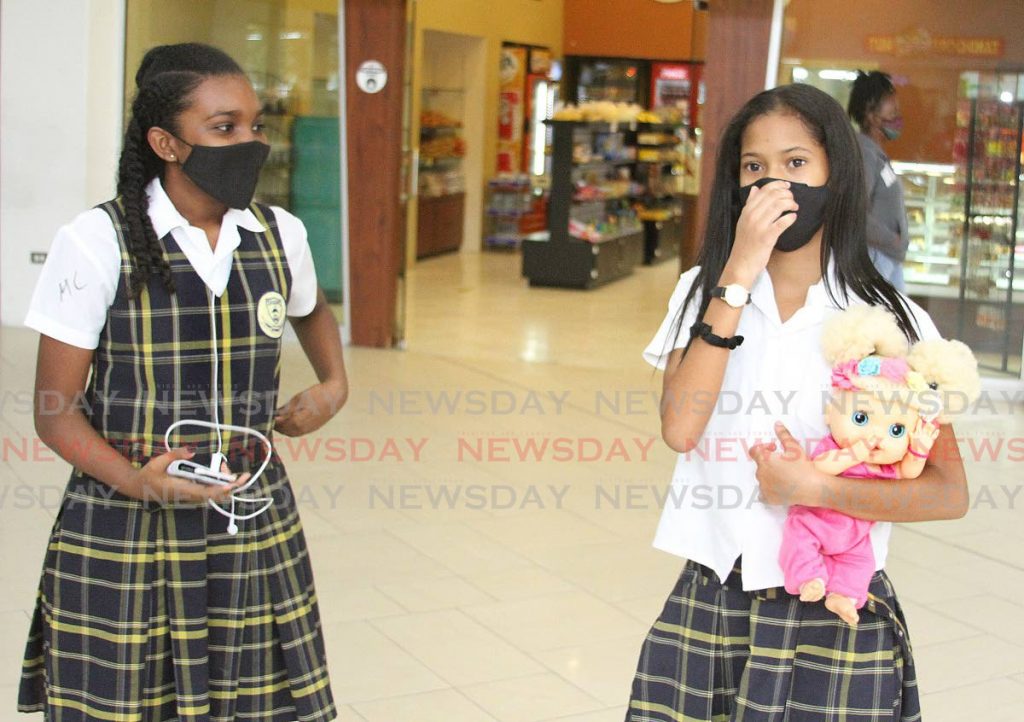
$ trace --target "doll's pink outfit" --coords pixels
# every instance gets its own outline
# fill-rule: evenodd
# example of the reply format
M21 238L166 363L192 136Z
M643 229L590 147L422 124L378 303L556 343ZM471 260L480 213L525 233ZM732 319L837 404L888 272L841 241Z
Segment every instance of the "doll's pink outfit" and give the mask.
M784 574L786 590L792 594L799 594L801 584L816 578L823 579L827 593L836 593L855 599L857 608L861 608L866 601L868 587L875 570L875 561L869 533L874 522L855 518L831 509L793 505L790 509L784 526L780 554L780 564ZM841 476L853 478L899 479L899 474L895 465L880 465L878 472L874 472L862 463L843 472ZM822 439L811 454L812 460L826 452L841 448L829 434Z

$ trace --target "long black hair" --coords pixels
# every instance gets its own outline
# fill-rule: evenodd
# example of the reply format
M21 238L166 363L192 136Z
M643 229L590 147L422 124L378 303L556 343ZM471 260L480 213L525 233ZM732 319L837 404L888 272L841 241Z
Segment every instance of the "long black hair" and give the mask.
M895 88L889 75L880 71L873 71L866 73L859 70L853 83L847 109L849 116L861 130L865 130L867 116L878 109L882 102L888 97L895 94Z
M740 161L743 134L752 121L769 113L788 113L801 120L818 143L825 149L829 164L828 190L820 260L826 292L831 300L840 308L848 305L851 293L870 304L884 307L894 315L902 331L912 341L918 340L918 334L905 300L876 270L868 255L866 240L867 198L859 144L841 106L826 93L806 84L791 84L758 93L740 109L725 129L718 152L703 244L698 259L699 271L674 322L673 347L686 310L700 291L701 304L697 318L702 318L732 250L736 226L741 209L736 193L739 187ZM837 288L833 288L827 270L833 260Z
M135 76L136 90L126 130L118 167L117 190L127 222L126 244L131 258L129 297L137 298L153 273L159 275L168 292L175 291L170 268L148 214L148 200L145 190L151 180L162 173L165 162L153 152L146 136L151 127L158 127L179 135L178 116L190 106L192 92L207 78L213 76L244 74L240 66L225 53L211 46L193 43L153 47L146 53Z

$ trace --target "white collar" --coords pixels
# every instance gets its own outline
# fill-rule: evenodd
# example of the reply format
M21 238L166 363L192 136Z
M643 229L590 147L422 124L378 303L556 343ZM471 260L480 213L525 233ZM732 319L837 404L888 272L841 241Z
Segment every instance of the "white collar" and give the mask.
M841 295L838 281L836 276L834 259L830 258L826 273L814 284L809 286L803 307L787 323L802 312L807 311L815 315L829 308L835 309L839 307L829 295L825 282L827 276L829 288L835 293ZM751 303L755 306L769 319L777 325L782 326L774 293L774 288L768 270L764 268L758 276L751 290Z
M156 234L157 238L162 238L176 228L186 229L192 225L178 211L162 186L159 177L154 177L146 187L146 193L149 200L148 212ZM256 233L264 232L266 228L256 217L249 208L241 209L229 208L224 215L222 221L222 227L229 223Z

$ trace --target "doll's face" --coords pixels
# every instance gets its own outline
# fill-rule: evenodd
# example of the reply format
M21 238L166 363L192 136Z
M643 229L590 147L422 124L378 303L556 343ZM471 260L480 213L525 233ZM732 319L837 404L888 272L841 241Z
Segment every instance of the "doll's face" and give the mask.
M841 448L848 448L858 441L863 440L871 450L867 463L878 464L894 464L903 459L907 452L911 434L918 419L918 412L893 398L864 391L843 391L836 394L826 410L826 420L832 435Z

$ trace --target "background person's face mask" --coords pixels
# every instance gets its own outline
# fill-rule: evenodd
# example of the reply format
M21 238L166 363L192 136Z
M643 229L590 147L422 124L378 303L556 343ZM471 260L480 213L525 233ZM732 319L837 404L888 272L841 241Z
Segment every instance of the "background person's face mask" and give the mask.
M900 137L903 127L903 120L901 116L894 119L882 121L880 127L883 134L888 141L894 141Z
M795 222L780 235L774 247L780 251L791 252L807 245L824 222L824 211L828 195L826 186L809 186L802 183L787 181L790 185L790 189L799 208ZM762 187L767 184L782 179L762 178L737 190L741 207L746 204L752 187ZM788 211L782 215L795 212Z
M182 165L183 172L204 192L232 208L244 209L252 202L261 169L269 154L270 146L258 140L223 146L192 145L182 140L192 150Z

